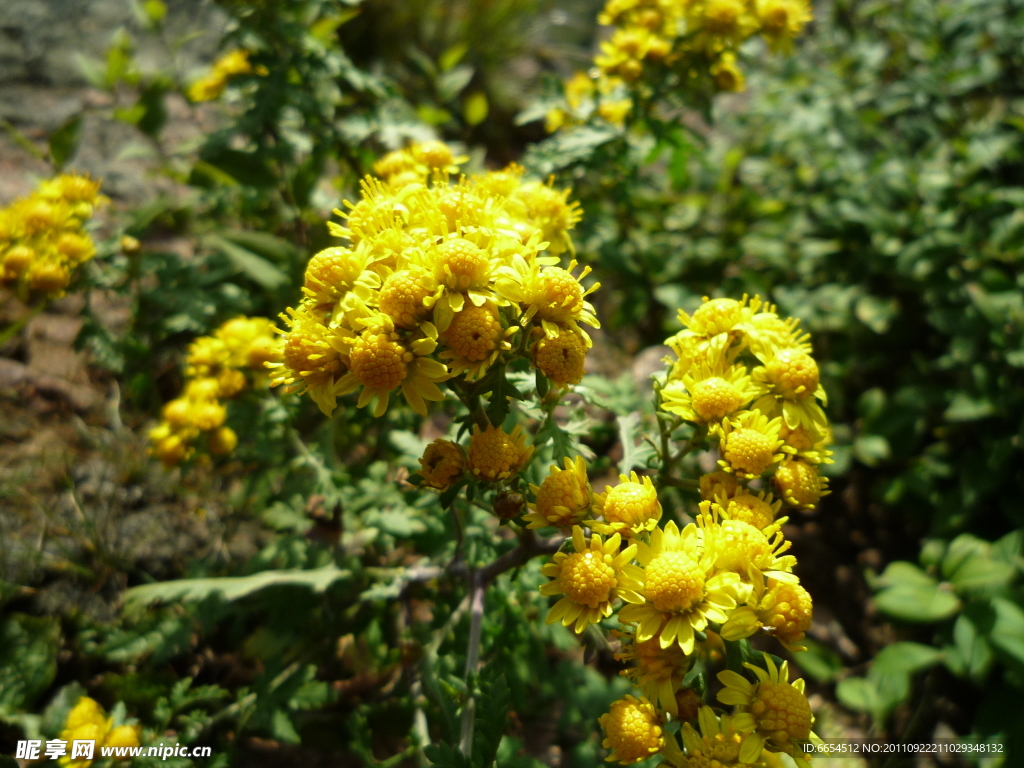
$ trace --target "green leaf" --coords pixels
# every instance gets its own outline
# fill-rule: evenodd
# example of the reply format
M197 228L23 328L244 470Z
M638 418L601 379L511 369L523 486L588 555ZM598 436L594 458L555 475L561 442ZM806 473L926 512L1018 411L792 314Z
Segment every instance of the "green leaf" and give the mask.
M442 73L437 77L436 84L440 103L446 103L451 101L462 92L472 79L474 74L474 68L463 65Z
M938 585L934 584L906 584L885 589L875 596L875 602L879 610L891 617L906 621L928 623L940 621L956 614L960 609L961 603L952 592L942 589Z
M223 230L218 234L223 238L251 252L267 258L276 263L286 265L298 257L298 248L288 241L269 233L247 230Z
M637 444L638 437L642 437L640 426L641 417L639 413L634 412L624 416L616 417L619 428L619 436L623 451L622 458L619 463L619 472L627 475L635 468L646 469L648 460L654 455L654 448L644 441Z
M462 754L459 750L442 740L439 744L426 746L424 749L424 753L431 762L439 768L474 768L468 758Z
M440 494L440 500L441 508L447 510L452 506L461 489L467 485L467 481L462 481L453 485Z
M492 681L486 677L487 670L481 676L481 692L477 702L476 718L474 727L473 760L474 768L490 768L494 763L503 733L507 725L511 698L511 693L504 675L500 675Z
M995 598L990 602L995 612L995 620L988 638L993 646L1006 659L1019 669L1024 671L1024 610L1017 604L1005 598Z
M944 418L949 421L958 422L976 421L991 416L995 413L995 408L991 401L983 397L975 398L963 392L957 392L953 397L952 401L944 414Z
M49 148L51 162L57 170L61 170L77 151L81 139L82 114L75 114L51 134L49 138Z
M57 669L56 657L60 641L60 623L55 617L34 617L21 613L13 613L4 618L0 627L0 712L12 712L30 707L37 697L46 690L54 679Z
M487 118L489 111L489 104L486 94L481 91L477 91L468 95L465 100L463 106L463 113L466 123L471 126L475 126L481 123Z
M226 601L236 600L268 587L279 586L298 586L307 587L318 593L323 592L337 581L350 578L352 572L330 565L316 569L268 571L242 577L229 577L186 579L148 584L131 588L124 593L125 610L136 610L158 603L168 603L180 601L199 601L216 594Z
M808 676L820 682L832 682L844 668L841 657L833 649L826 645L810 638L806 638L799 642L808 650L794 654L794 661Z
M876 703L876 717L884 718L900 703L906 699L911 689L911 677L918 672L940 662L943 657L943 652L931 646L910 642L897 642L883 648L873 662L868 672L868 678L874 685L877 696Z
M880 710L879 703L879 695L875 683L863 677L849 677L840 681L836 687L836 695L841 704L852 710L874 714Z
M880 435L859 435L854 442L853 449L854 456L865 465L873 467L891 457L891 450L887 439Z
M945 661L948 668L957 675L969 678L977 682L983 681L991 668L993 657L993 652L984 632L978 624L977 612L970 608L958 617L954 626L953 637L954 645L946 647Z
M934 579L912 563L904 561L894 561L888 565L882 575L874 579L872 586L877 589L883 587L922 585L932 585L936 583Z
M257 283L270 291L289 283L288 277L269 261L219 235L207 235L204 243L209 247L225 254L235 267Z
M508 379L506 366L502 366L496 369L493 382L490 386L490 401L486 409L487 416L491 424L495 426L501 426L504 422L510 411L509 399L523 400L524 396Z

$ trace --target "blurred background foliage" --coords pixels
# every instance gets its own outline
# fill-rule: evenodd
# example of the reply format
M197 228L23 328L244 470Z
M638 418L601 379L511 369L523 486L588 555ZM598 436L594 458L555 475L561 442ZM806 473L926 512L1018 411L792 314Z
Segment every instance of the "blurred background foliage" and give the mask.
M136 2L136 23L117 32L104 59L81 60L90 85L110 98L70 117L41 150L56 167L73 165L83 122L96 115L135 127L134 150L163 182L145 204L115 203L96 261L78 286L87 297L78 344L90 354L97 382L119 384L121 416L80 421L79 435L108 470L98 481L83 463L36 490L40 469L10 461L0 484L3 547L0 551L0 752L10 754L17 738L56 736L75 697L84 690L111 708L119 701L146 726L147 738L215 746L213 765L415 765L420 737L454 739L456 707L465 693L465 584L437 568L455 555L456 529L437 503L403 484L427 440L443 433L452 410L426 422L395 408L381 421L348 407L325 424L308 399L252 393L229 411L242 448L229 463L197 462L169 476L147 464L136 436L181 389L180 363L185 344L239 313L273 317L296 297L307 257L330 244L325 222L384 151L436 135L467 151L470 169L517 161L572 188L586 213L575 237L580 258L598 271L604 350L567 425L608 472L630 455L645 370L681 307L692 311L702 296L765 295L813 332L836 439L832 494L816 515L796 515L787 530L818 613L807 652L794 657L817 696L819 727L831 736L875 732L913 743L937 734L1008 738L1011 766L1024 748L1024 594L1021 590L1024 405L1024 4L1016 0L835 1L815 7L816 20L791 57L771 58L754 42L740 53L749 91L717 98L709 108L639 112L621 127L585 123L546 137L542 117L561 92L560 79L591 65L599 4L585 0L347 0L221 1L221 52L244 47L258 71L236 77L217 103L191 105L184 96L197 75L179 56L193 31L172 34L162 2ZM537 562L488 592L478 732L493 742L500 766L590 765L602 758L595 719L626 687L607 648L582 644L561 628L543 626ZM485 510L463 509L465 557L479 564L510 548ZM127 304L131 320L116 329L95 308L110 295ZM131 549L147 525L178 544ZM139 51L161 46L168 52L159 68L140 64ZM202 128L183 137L174 122L184 112ZM14 359L23 352L16 339L2 349Z

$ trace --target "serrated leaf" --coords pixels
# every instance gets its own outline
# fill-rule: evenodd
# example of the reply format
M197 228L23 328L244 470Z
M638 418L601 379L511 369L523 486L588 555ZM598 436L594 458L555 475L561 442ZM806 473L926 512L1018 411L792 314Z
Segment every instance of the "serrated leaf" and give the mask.
M0 711L15 711L28 708L53 680L57 670L56 658L60 640L60 626L57 619L50 617L35 617L20 613L11 613L0 622Z
M619 436L623 451L622 458L619 463L619 472L627 475L635 468L646 468L647 462L654 453L654 449L644 441L637 444L637 439L643 436L639 428L641 417L639 413L635 412L625 416L616 417L619 428Z
M500 675L492 681L481 675L481 692L477 702L476 718L474 727L473 760L474 768L490 768L494 763L503 733L507 725L511 693L504 675Z
M502 366L495 371L495 376L490 388L490 401L486 409L487 415L491 425L500 427L504 422L510 411L509 399L524 400L524 395L508 380L506 367Z

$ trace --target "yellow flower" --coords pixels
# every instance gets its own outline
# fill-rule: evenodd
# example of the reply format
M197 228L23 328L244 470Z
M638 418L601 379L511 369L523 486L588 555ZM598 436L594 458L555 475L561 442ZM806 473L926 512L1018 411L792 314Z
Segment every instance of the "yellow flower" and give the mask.
M556 337L550 339L546 334L532 346L534 367L547 377L557 387L566 387L571 384L578 384L585 373L585 362L587 346L581 334L569 328L562 328Z
M778 437L781 424L780 417L770 420L759 411L744 411L731 420L723 421L719 429L721 436L720 448L722 457L718 462L722 468L742 478L758 478L773 464L783 458L783 454L779 452L783 441Z
M743 490L735 475L721 470L700 476L699 484L700 492L703 499L717 501L721 504L720 498L730 498Z
M141 726L126 723L113 728L113 718L109 718L98 703L89 697L81 697L69 713L63 729L60 734L60 739L70 743L76 740L95 740L95 757L99 759L99 747L136 747L140 745ZM57 761L66 768L87 768L92 764L92 760L77 758L72 760L70 754L66 754Z
M790 581L772 581L770 588L766 589L764 579L755 573L754 589L748 604L737 609L723 626L721 632L723 638L734 641L748 637L759 631L763 631L776 637L787 650L795 651L804 650L798 643L803 639L813 620L813 602L806 590L798 583Z
M346 226L342 227L330 222L329 229L333 235L348 238L353 245L357 245L365 239L372 239L388 230L397 230L410 212L404 203L408 190L395 194L379 180L367 175L360 183L361 199L354 204L346 200L342 203L349 209L346 213L336 208L333 213L346 219Z
M421 467L420 472L424 485L442 491L446 490L461 478L467 467L466 455L464 449L456 443L438 438L428 445L419 461Z
M799 330L799 319L795 318L782 319L777 315L775 306L766 303L759 312L752 315L743 328L752 349L759 357L770 357L775 350L790 349L799 349L809 354L812 350L809 341L810 335Z
M784 554L792 544L783 538L778 525L771 525L764 531L746 522L736 519L720 519L721 507L708 501L701 501L697 522L703 533L705 546L715 553L715 569L737 573L745 582L754 582L757 573L781 581L796 582L796 578L791 572L796 563L795 557Z
M662 409L675 414L687 421L698 423L716 422L730 416L756 398L763 390L752 382L744 365L733 365L726 369L717 369L703 363L693 367L676 382L672 382L662 390Z
M445 396L436 385L447 378L448 372L443 364L428 357L437 346L437 330L429 323L422 323L419 334L404 340L387 315L379 314L363 322L367 327L353 339L347 337L348 371L334 385L333 395L345 395L362 387L356 407L365 407L376 397L374 416L379 418L386 412L391 392L399 388L409 405L420 415L426 415L426 401L441 401Z
M432 265L433 277L437 286L435 293L425 300L425 306L433 308L434 325L443 333L451 323L456 313L462 310L468 299L472 305L479 306L497 298L489 288L495 265L489 253L465 238L455 237L446 240L425 255L425 260Z
M662 748L665 742L664 732L661 721L650 702L644 696L639 699L629 695L612 703L609 712L599 717L599 722L606 735L601 746L612 750L605 761L629 765L636 763L658 753Z
M560 254L566 251L574 252L574 247L569 233L583 216L578 202L569 202L570 189L556 190L553 186L536 181L528 181L520 185L513 194L513 200L525 207L525 217L540 230L542 239L548 242L547 250L553 254Z
M598 282L585 290L581 282L591 271L589 267L584 267L578 278L571 273L578 263L571 261L568 269L537 264L529 265L523 259L517 259L513 270L505 270L496 287L507 298L520 304L525 310L520 322L523 327L536 317L548 338L555 339L566 326L580 333L588 348L592 345L590 339L577 324L582 322L595 328L600 327L591 304L584 299L601 286Z
M633 108L633 101L629 98L620 98L622 99L602 100L597 109L599 116L615 126L622 127Z
M755 724L756 732L770 751L787 753L796 758L805 758L802 747L796 743L818 738L812 734L813 715L804 693L804 681L799 679L789 683L788 662L783 662L779 668L766 652L764 658L767 670L747 662L743 665L754 673L758 681L755 685L736 672L728 670L718 673L718 678L726 687L717 694L721 703L734 707L737 713L751 715Z
M330 416L336 407L335 379L347 369L339 351L339 338L303 304L298 309L290 308L281 317L290 327L285 333L282 360L278 362L269 362L265 365L271 372L271 386L285 385L286 391L307 392L325 415Z
M820 475L816 466L796 459L787 459L780 464L773 477L773 483L786 503L801 509L814 510L821 498L831 493L828 489L828 479Z
M490 301L481 306L466 304L454 317L450 325L440 336L440 340L448 348L438 356L443 360L450 361L450 370L453 377L465 372L467 382L481 379L493 364L501 352L512 349L507 338L518 331L516 325L506 330L502 326L497 307Z
M735 47L758 30L758 19L752 14L748 3L743 0L698 0L690 4L688 10L688 22L697 32L693 45L709 52L716 52Z
M266 318L241 316L227 321L214 332L214 337L221 341L229 353L228 359L222 364L236 368L250 366L253 345L260 346L268 339L272 340L274 336L274 326L272 321Z
M688 332L684 335L694 335L709 339L723 333L727 333L748 322L760 304L759 298L749 301L745 295L741 300L722 298L710 299L704 296L702 305L691 316L679 309L679 320L685 325Z
M808 355L798 350L783 350L766 365L753 370L752 377L770 388L770 392L755 402L751 408L772 416L781 414L783 423L790 429L803 427L817 434L827 433L828 427L827 417L816 399L826 402L825 392L818 382L817 364ZM813 383L813 390L805 388Z
M378 303L379 310L390 317L396 326L405 329L413 329L430 316L431 312L424 302L431 295L432 289L428 274L420 270L406 270L394 271L384 280L379 292Z
M564 90L567 104L574 110L578 110L582 105L585 99L590 98L594 92L594 83L588 74L578 70L571 78L564 83Z
M743 92L745 88L745 78L742 71L737 65L735 53L725 50L711 67L710 73L718 90L725 92Z
M628 604L619 613L619 621L637 624L636 637L638 642L649 640L660 632L659 642L663 648L676 643L687 656L693 653L696 632L705 630L709 622L724 622L739 599L745 598L749 591L736 573L728 572L715 573L716 552L703 542L696 526L692 523L680 532L674 521L670 521L664 529L655 529L651 534L650 543L638 542L636 558L641 565L624 567L619 593Z
M637 546L631 545L620 552L621 538L617 533L604 542L599 535L593 534L588 543L580 526L572 526L573 553L559 552L541 569L544 575L551 577L552 581L540 587L541 594L548 596L561 594L566 595L550 609L546 621L550 624L560 621L566 627L575 624L575 633L582 633L589 624L596 624L612 614L612 602L617 595L622 569L635 555Z
M756 12L761 25L761 32L768 42L773 51L789 51L792 47L792 40L800 34L806 24L812 20L812 13L808 0L756 0Z
M784 422L780 429L780 436L785 444L783 448L784 451L814 464L833 464L831 457L833 452L827 448L832 439L831 430L826 428L822 432L813 426L800 425L791 429Z
M420 165L409 150L403 149L393 151L386 154L373 165L373 172L379 177L386 180L394 176L409 172L420 174Z
M585 523L602 534L619 533L627 537L635 536L654 530L662 514L662 507L650 477L640 478L634 471L627 475L620 475L620 483L594 496L594 511L603 517L603 521L589 520Z
M479 479L493 482L503 480L519 472L533 454L533 446L527 446L520 425L516 426L511 434L504 432L501 427L489 426L485 431L474 425L468 453L468 462L472 474Z
M523 519L528 522L528 528L536 529L551 526L559 528L570 528L581 522L589 509L591 501L591 490L588 479L585 463L582 457L578 456L574 460L564 457L564 469L551 465L549 474L539 487L533 484L529 486L536 499L534 503L527 504L530 511Z
M745 490L730 497L723 495L716 496L715 501L723 508L723 516L729 519L745 522L762 531L770 527L775 522L775 518L782 505L782 500L775 500L771 493L760 491L757 495Z
M227 82L224 77L214 74L209 74L199 79L192 83L188 90L188 97L190 101L197 103L216 100L226 88Z
M758 762L764 747L764 738L754 732L753 718L748 714L716 716L710 707L704 706L698 710L699 731L687 723L683 724L681 731L683 745L681 749L674 736L668 738L662 753L667 764L677 768L747 768Z
M627 634L621 652L614 654L617 660L631 663L620 674L631 678L649 700L653 702L657 708L678 717L679 712L676 694L692 662L692 657L685 656L675 643L663 649L657 635L643 642L637 642L634 634Z
M410 152L415 160L432 169L443 170L453 174L458 172L457 160L453 152L444 142L434 140L411 145Z
M226 455L232 453L237 446L238 442L237 434L229 427L223 426L211 432L208 441L210 452L215 455Z
M356 310L360 302L370 302L380 284L380 277L369 269L371 261L370 252L364 248L351 249L344 247L334 246L323 250L314 255L308 263L305 271L303 291L311 306L330 312L332 321L335 325L348 313Z
M249 61L249 52L242 49L235 49L224 54L215 61L213 67L214 72L225 77L251 73L254 69Z

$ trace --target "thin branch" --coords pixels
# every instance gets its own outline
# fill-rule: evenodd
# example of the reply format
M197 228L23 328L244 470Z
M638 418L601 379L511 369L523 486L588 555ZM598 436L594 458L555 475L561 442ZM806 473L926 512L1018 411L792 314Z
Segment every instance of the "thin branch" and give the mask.
M519 545L498 558L480 570L484 583L488 584L501 574L521 566L534 557L540 555L548 555L556 553L561 547L567 537L563 534L540 540L531 529L525 529Z
M482 572L478 570L474 572L471 578L472 585L470 605L471 618L469 639L467 649L465 675L467 686L467 699L463 709L460 734L460 751L467 757L471 756L475 718L475 697L473 693L474 680L479 663L482 623L486 583L482 576Z

